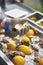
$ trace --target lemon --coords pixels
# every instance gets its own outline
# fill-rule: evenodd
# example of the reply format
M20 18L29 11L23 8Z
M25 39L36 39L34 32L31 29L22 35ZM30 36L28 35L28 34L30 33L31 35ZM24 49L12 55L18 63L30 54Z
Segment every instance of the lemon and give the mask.
M28 36L34 36L34 30L32 29L28 29L30 30L26 33L26 36L30 37Z
M30 55L32 52L32 51L28 46L24 45L20 45L18 48L18 50L26 54L26 55Z
M38 62L39 60L38 65L43 65L43 58L39 58L38 60Z
M36 21L37 19L37 18L33 16L29 18L31 19L29 20Z
M24 57L20 56L15 56L12 60L15 65L24 65L26 61Z
M29 45L30 41L30 38L26 37L23 37L21 40L22 44L24 44Z
M10 50L15 50L17 45L16 44L15 42L9 42L11 43L7 43L7 48Z

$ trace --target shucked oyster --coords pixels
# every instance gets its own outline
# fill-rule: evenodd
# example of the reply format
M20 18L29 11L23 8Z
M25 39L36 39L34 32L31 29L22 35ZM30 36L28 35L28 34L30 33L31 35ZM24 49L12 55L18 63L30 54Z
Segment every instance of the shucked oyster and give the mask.
M39 36L34 36L31 38L31 42L34 43L38 43L40 39Z
M25 54L23 52L17 51L13 51L8 54L12 56L18 55L22 55L21 56L25 57Z
M32 49L36 51L40 50L39 49L39 47L33 44L31 44Z

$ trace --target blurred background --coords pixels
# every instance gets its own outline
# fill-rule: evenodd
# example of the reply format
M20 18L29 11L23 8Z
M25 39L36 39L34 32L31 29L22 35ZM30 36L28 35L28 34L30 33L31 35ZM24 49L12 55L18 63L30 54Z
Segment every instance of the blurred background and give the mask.
M40 11L43 12L43 0L24 0L24 3L29 6L30 6L35 9Z
M43 12L43 0L0 0L0 7L1 5L3 9L5 6L5 4L13 3L17 1L25 4L26 5L31 7L39 11ZM3 7L3 5L4 5L4 6Z

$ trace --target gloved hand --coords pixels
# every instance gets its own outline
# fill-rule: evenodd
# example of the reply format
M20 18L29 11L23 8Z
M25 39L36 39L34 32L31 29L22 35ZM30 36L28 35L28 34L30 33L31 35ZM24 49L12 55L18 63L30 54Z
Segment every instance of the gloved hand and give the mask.
M14 28L16 24L20 24L18 23L22 24L26 22L26 19L22 18L18 19L11 19L9 23L9 21L6 21L5 27L5 31L7 35L11 36L15 36L20 34L20 31ZM23 30L24 32L24 29Z

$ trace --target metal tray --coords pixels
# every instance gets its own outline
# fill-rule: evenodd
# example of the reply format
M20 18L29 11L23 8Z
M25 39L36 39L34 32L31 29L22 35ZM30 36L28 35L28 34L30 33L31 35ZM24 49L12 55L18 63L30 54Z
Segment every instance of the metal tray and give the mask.
M26 16L27 20L31 27L32 27L38 31L43 34L43 28L40 27L37 23L42 20L43 20L43 14L37 11L31 14ZM34 17L38 20L31 20L30 17Z
M14 65L6 55L0 50L0 65Z

